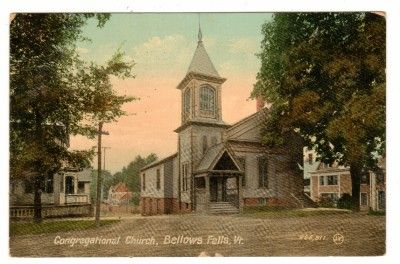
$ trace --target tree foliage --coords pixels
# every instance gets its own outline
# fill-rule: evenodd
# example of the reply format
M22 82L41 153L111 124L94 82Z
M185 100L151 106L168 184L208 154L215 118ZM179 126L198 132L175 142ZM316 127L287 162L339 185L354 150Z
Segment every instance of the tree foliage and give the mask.
M121 106L125 103L136 99L116 94L112 88L110 77L114 75L122 78L133 77L131 70L134 62L124 62L123 53L119 51L104 65L98 65L82 61L76 53L76 43L85 39L82 34L82 28L89 18L95 17L98 22L98 27L102 27L109 18L110 14L17 14L10 24L10 172L12 178L31 176L35 182L35 205L41 197L38 193L43 176L53 173L66 166L87 166L94 154L92 150L78 152L69 150L69 135L79 134L91 137L95 135L96 127L99 122L112 122L125 113L121 110Z
M126 183L130 191L138 193L140 190L141 185L140 178L140 170L147 165L157 160L157 155L153 153L143 158L141 155L136 156L134 160L130 162L127 166L122 168L122 170L112 175L108 172L103 173L103 181L104 185L105 195L107 195L108 191L111 186L115 185L120 182ZM95 186L95 183L92 183L93 187ZM93 175L97 175L97 172L94 173Z
M296 131L302 136L306 145L317 152L323 162L330 163L336 160L341 165L349 166L352 174L354 197L359 187L359 175L362 170L376 169L378 157L385 154L385 55L386 51L385 40L385 17L370 13L282 13L274 15L273 21L264 24L262 30L264 37L261 43L261 53L258 55L261 61L261 66L252 95L262 97L272 105L270 118L267 120L263 135L263 139L266 144L275 145L283 143L282 133L286 131Z

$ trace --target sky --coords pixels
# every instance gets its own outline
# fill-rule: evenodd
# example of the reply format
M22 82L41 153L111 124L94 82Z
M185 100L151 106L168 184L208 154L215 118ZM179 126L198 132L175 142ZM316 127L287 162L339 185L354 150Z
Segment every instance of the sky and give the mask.
M136 61L133 70L135 78L123 79L112 78L113 87L118 93L141 98L122 107L129 114L120 118L117 122L103 125L109 135L103 137L103 146L107 146L105 167L113 173L119 171L138 155L145 156L153 152L160 158L173 154L177 148L177 135L173 130L180 126L180 111L181 107L180 92L176 87L185 75L197 45L197 35L200 21L203 37L203 42L210 57L219 74L228 80L222 85L222 115L225 122L231 124L255 112L256 108L255 100L249 98L260 64L259 60L256 56L260 49L262 23L270 21L272 16L270 13L200 13L158 13L134 14L113 14L110 19L103 28L97 28L97 20L89 20L83 31L84 36L92 40L78 43L78 51L84 59L101 64L105 63L117 49L124 51L127 59ZM88 149L97 144L96 140L90 140L83 137L72 137L70 149Z

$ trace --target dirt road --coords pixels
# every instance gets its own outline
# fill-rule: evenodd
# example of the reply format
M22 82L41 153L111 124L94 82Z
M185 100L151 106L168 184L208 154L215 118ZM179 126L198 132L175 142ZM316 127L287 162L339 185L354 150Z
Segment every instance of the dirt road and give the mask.
M205 216L193 215L181 215L146 217L123 219L120 223L95 229L76 232L57 233L35 236L18 236L10 238L10 252L12 256L153 256L196 256L205 251L213 255L217 253L227 256L298 256L365 255L381 255L385 253L385 217L356 214L347 214L299 217L265 218L259 218L239 216ZM72 246L66 242L68 238L78 238L83 243ZM85 241L94 241L97 236L97 243L84 246ZM114 245L110 244L113 240L119 242ZM109 244L100 244L105 241Z

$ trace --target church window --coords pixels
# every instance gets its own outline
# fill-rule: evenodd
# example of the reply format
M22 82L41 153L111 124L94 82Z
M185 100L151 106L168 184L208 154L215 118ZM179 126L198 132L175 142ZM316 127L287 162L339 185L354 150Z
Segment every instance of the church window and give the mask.
M242 186L245 187L246 185L246 157L238 157L238 161L240 164L243 170L242 181Z
M259 186L260 188L264 188L268 187L268 161L266 157L258 157L258 162L259 180Z
M156 181L156 185L158 191L161 187L161 178L160 169L157 169L156 174L156 178L157 176Z
M188 169L188 164L183 164L182 167L182 191L187 191L188 189L189 184Z
M200 90L200 109L202 114L209 116L214 116L215 112L215 91L212 87L208 86L202 86Z
M190 111L190 88L187 88L184 93L184 114L186 118L189 115Z
M202 138L202 151L204 155L207 150L208 148L207 136L204 135Z
M142 187L143 191L146 190L146 176L143 172L142 179Z

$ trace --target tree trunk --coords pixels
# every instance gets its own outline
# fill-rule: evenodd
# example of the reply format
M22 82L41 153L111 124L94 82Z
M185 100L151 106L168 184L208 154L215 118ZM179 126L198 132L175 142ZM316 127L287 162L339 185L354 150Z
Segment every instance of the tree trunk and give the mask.
M41 187L41 176L37 176L34 180L34 221L38 223L42 221L42 207L41 196L42 192Z
M356 212L360 210L360 186L361 170L359 166L357 165L350 165L350 170L352 185L352 207L353 211L357 211Z

